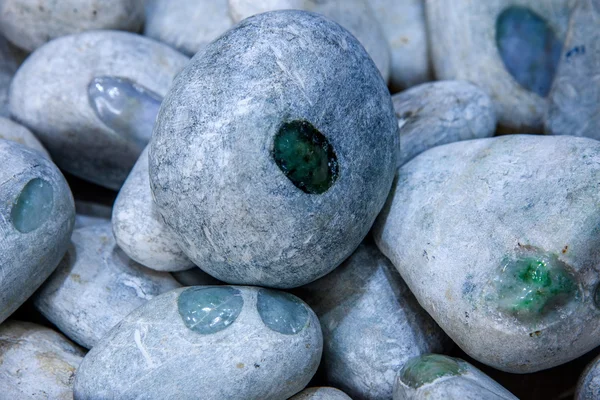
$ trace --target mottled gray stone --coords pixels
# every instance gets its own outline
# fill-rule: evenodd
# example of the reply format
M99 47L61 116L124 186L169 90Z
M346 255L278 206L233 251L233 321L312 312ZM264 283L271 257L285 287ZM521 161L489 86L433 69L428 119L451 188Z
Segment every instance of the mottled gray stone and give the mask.
M193 55L202 48L233 26L233 21L229 12L228 0L147 0L146 13L146 20L144 31L145 35L165 43L188 55Z
M263 399L267 400L286 399L304 388L317 369L322 353L322 336L317 317L307 306L302 305L308 312L306 326L300 332L290 335L279 333L268 328L262 321L257 309L257 295L262 289L251 287L199 286L174 290L157 297L132 312L95 347L88 353L77 372L74 391L76 399L109 398L177 399L195 399L200 393L203 399ZM232 296L223 298L226 302L205 303L207 290L214 293L231 292ZM209 326L215 326L226 319L229 323L213 333L204 334L199 332ZM197 307L192 303L197 295ZM202 319L203 314L211 319Z
M596 400L600 398L600 356L594 359L586 368L583 372L578 382L574 399L577 400Z
M75 213L72 195L66 181L56 166L38 152L11 141L0 139L0 159L3 163L0 172L0 322L3 321L37 290L44 280L54 271L67 249L74 222Z
M409 360L396 379L394 390L393 400L518 400L515 396L481 371L465 361L455 358L432 354L417 357Z
M147 90L162 96L166 93L175 75L188 61L187 57L165 45L135 34L113 31L94 31L60 38L46 44L33 53L20 68L14 78L10 92L10 106L12 115L33 131L46 146L56 163L63 169L79 177L112 189L119 189L143 149L137 138L132 136L130 132L114 131L100 119L89 96L90 83L97 77L114 77L126 79ZM152 118L136 107L136 102L127 102L132 108L124 109L123 119ZM117 98L120 92L113 92Z
M37 151L50 160L50 156L44 147L31 131L25 127L7 118L0 117L0 139L9 140L23 145L29 148Z
M18 60L12 49L4 37L0 35L0 117L9 117L8 98L9 87L18 66Z
M304 390L296 395L290 398L289 400L353 400L343 392L337 389L330 387L314 387L312 388L308 388Z
M59 37L96 29L110 29L138 31L144 21L143 4L140 0L63 0L59 1L49 0L3 0L0 4L0 32L15 45L29 52L33 51L47 42Z
M377 66L384 80L388 80L390 73L390 49L380 24L367 0L243 0L228 0L231 14L234 21L238 22L253 15L270 11L289 9L303 10L321 14L340 24L354 35L364 47Z
M216 279L206 273L199 268L195 267L190 269L182 271L177 271L170 273L181 285L186 286L218 285L223 283Z
M409 358L426 353L443 351L449 344L447 337L426 312L421 308L392 264L371 244L362 244L350 258L328 275L299 289L298 293L311 307L320 319L324 343L322 370L327 383L343 390L355 399L391 399L395 376Z
M396 95L392 97L394 107L400 130L400 144L397 165L401 166L422 152L433 147L457 141L489 137L494 135L497 122L493 103L490 97L483 91L476 86L466 81L438 81L417 86Z
M288 288L305 284L329 272L352 253L367 233L387 196L394 174L398 129L389 92L375 66L362 47L346 30L319 15L300 11L276 11L249 18L198 53L176 80L159 113L149 151L150 181L156 204L166 223L179 237L178 243L190 259L203 270L222 281ZM337 179L322 194L310 194L296 186L275 161L273 151L275 138L287 121L307 121L319 130L336 156Z
M453 143L428 150L401 167L392 193L373 230L378 247L394 264L422 306L463 350L479 361L508 372L527 373L552 367L576 358L600 344L600 309L594 298L599 280L600 251L598 230L600 225L600 192L596 189L600 178L600 142L591 139L566 136L511 135L502 137Z
M568 23L570 0L497 0L481 1L461 0L453 1L451 6L444 0L428 0L426 10L430 38L432 60L436 77L445 80L465 80L475 83L490 95L495 105L499 122L502 127L510 131L523 132L541 132L543 128L543 118L548 106L548 99L522 87L508 71L501 57L496 41L496 22L501 13L511 6L527 7L546 21L560 40L565 39Z
M154 203L150 189L148 165L148 152L145 148L120 191L113 208L112 221L113 231L118 245L130 258L149 268L161 271L179 271L189 269L195 266L178 246L176 237L165 224Z
M600 139L600 32L597 28L600 17L600 2L596 0L580 0L571 15L569 30L553 86L549 96L550 104L545 122L545 132L549 134L583 136Z
M389 84L393 91L397 91L431 80L431 73L427 35L425 19L424 0L368 0L387 40L390 50L391 59Z
M147 269L128 258L116 244L111 231L111 223L105 223L74 230L70 248L55 272L35 295L34 304L41 313L71 339L86 348L91 348L113 327L132 311L157 295L180 286L169 274Z
M76 214L75 223L75 229L83 228L87 226L105 223L110 221L112 213L112 208L103 204L78 200L76 200L75 203Z
M73 400L72 386L75 372L84 355L83 351L60 334L46 327L27 322L8 320L0 325L0 391L3 399L28 400L44 399L63 400Z

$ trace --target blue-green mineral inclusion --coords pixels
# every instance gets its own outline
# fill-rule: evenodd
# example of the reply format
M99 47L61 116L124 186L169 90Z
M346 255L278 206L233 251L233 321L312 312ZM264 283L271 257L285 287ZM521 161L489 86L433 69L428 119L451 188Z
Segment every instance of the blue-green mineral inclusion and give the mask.
M234 322L239 315L243 307L244 303L242 296L239 290L226 286L220 287L193 287L181 292L178 298L178 311L186 326L190 329L201 334L213 334L226 328Z
M543 97L549 93L562 50L562 43L556 36L554 32L542 17L525 7L513 6L504 10L499 16L496 22L496 41L499 52L506 68L509 72L522 87Z
M324 135L319 132L312 124L303 120L297 120L283 123L274 139L273 157L277 165L288 179L298 188L308 194L321 194L327 191L334 183L338 177L339 171L337 157L332 146Z
M400 380L406 385L415 389L420 387L428 383L432 383L439 378L447 376L456 376L460 375L466 371L462 360L455 359L450 357L434 354L426 354L412 358L406 362L400 373Z
M305 305L296 297L288 293L265 289L260 289L258 293L257 304L257 309L262 320L265 325L272 330L287 335L297 334L307 326L309 318L309 314Z
M122 137L134 143L142 149L150 140L153 128L162 100L161 96L127 78L104 76L93 78L88 87L88 96L90 105L100 120L109 128Z
M52 185L44 179L38 178L34 178L25 185L12 206L11 213L11 218L13 226L21 233L27 233L35 230L43 225L46 220L50 217L53 207L54 202Z

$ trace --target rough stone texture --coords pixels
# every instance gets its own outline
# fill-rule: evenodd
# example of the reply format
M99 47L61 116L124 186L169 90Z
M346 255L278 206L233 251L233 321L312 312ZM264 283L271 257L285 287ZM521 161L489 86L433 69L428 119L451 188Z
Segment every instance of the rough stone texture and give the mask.
M50 160L50 156L44 147L31 131L19 124L7 118L0 117L0 139L9 140L23 145L29 148L37 151Z
M35 400L39 399L68 400L73 400L72 386L75 372L84 355L83 351L60 334L48 328L28 322L10 320L4 322L0 327L0 358L2 362L0 366L0 391L4 399Z
M593 360L583 372L577 386L576 392L574 398L576 400L595 400L600 398L600 356Z
M175 75L188 61L187 57L162 44L141 36L125 32L109 31L94 31L57 39L41 47L28 58L14 77L10 92L10 107L12 115L33 131L46 146L56 163L63 169L79 177L112 189L119 189L143 149L135 141L119 132L115 132L103 123L90 105L88 86L95 77L112 76L129 79L162 96L166 93Z
M455 79L471 81L479 86L490 95L495 104L499 123L507 130L521 132L541 132L543 128L543 118L548 106L547 99L520 86L507 70L500 56L495 37L497 19L501 12L510 6L525 6L546 20L560 39L564 41L568 24L569 7L573 0L497 0L481 1L461 0L453 1L451 6L444 0L427 0L426 9L433 66L438 79Z
M188 55L193 55L208 44L233 26L233 21L229 13L228 0L147 0L146 13L146 20L144 31L145 35L165 43Z
M186 286L218 285L223 283L216 279L206 273L199 268L195 267L187 270L172 272L171 274L181 285Z
M377 66L383 78L387 81L390 75L390 49L380 24L367 0L233 0L228 0L231 14L234 21L238 22L253 15L270 11L289 9L303 10L321 14L340 24L354 35L364 47Z
M3 163L0 172L0 322L4 321L13 312L29 297L56 268L67 249L74 222L75 211L71 192L63 176L54 164L37 152L14 142L0 139L0 159ZM40 219L36 229L24 233L18 230L13 221L15 205L20 202L22 190L32 181L42 179L46 184L46 188L52 187L53 204L44 204L45 220Z
M511 135L503 137L454 143L431 149L401 167L391 195L374 228L375 239L382 252L390 258L420 303L459 346L477 360L507 372L528 373L552 367L576 358L600 344L600 310L593 297L599 281L598 271L600 260L598 237L600 192L596 189L600 178L600 142L591 139L562 136Z
M400 144L397 165L401 166L422 152L433 147L457 141L489 137L494 135L497 121L493 104L491 98L483 91L473 84L463 81L438 81L417 86L392 97L394 107L400 130Z
M343 28L316 14L298 11L277 11L249 18L201 51L177 78L159 113L149 151L150 181L156 204L166 223L179 237L179 244L190 259L203 270L222 281L288 288L305 284L329 272L350 255L365 237L389 192L394 173L398 129L389 92L375 66L360 44ZM291 182L274 161L272 154L273 138L285 121L307 120L326 137L337 157L339 177L327 191L319 195L305 193Z
M393 92L401 90L431 80L431 71L429 57L429 47L425 19L424 0L368 0L387 40L390 50L391 59L389 84Z
M154 203L150 189L148 165L148 152L145 148L120 191L113 208L112 221L113 231L118 245L130 258L149 268L160 271L179 271L189 269L195 266L178 246L176 237L165 224Z
M305 387L317 369L322 351L322 337L317 317L308 307L307 324L298 334L286 335L269 329L262 321L257 309L257 295L261 289L250 287L233 287L238 293L237 300L243 299L243 309L231 324L215 333L203 334L188 328L178 309L178 297L187 291L210 287L205 286L174 290L157 297L130 314L93 349L87 355L77 372L74 391L77 399L105 398L194 399L201 393L203 399L266 399L287 399ZM226 304L214 304L214 310L222 309Z
M413 359L407 364L420 362L416 370L412 371L410 378L418 378L423 379L427 382L417 387L414 381L406 379L405 369L399 373L395 383L393 400L519 400L515 396L481 371L465 361L444 356L429 355L421 357L417 360ZM454 363L458 370L455 374L447 370L448 365L433 365L423 359L432 356L443 359L450 364Z
M600 2L596 0L580 0L571 16L568 35L563 49L563 53L549 98L550 104L545 124L545 132L549 134L583 136L600 139L600 32L597 28L600 20Z
M290 398L289 400L353 400L343 392L337 389L330 387L315 387L313 388L308 388L304 390L296 395Z
M322 369L327 383L341 389L355 399L391 399L395 376L409 358L425 353L443 351L449 341L444 333L419 305L394 267L372 244L362 244L350 258L328 275L299 289L299 294L311 307L319 318L323 332L324 346Z
M10 113L8 107L8 97L9 87L13 77L17 69L18 63L17 58L12 49L4 37L0 35L0 117L8 117Z
M105 223L74 230L70 248L55 272L36 294L34 301L35 307L67 336L85 348L91 348L113 327L132 311L157 295L180 286L169 274L149 270L131 260L117 247L111 231L111 223Z
M82 228L87 226L105 223L110 221L112 213L112 208L102 204L91 202L76 200L75 203L76 212L75 225L75 229Z
M96 29L108 29L138 31L144 21L143 2L138 0L63 0L59 1L51 0L3 0L0 4L0 32L15 45L27 51L31 52L51 40L59 37Z

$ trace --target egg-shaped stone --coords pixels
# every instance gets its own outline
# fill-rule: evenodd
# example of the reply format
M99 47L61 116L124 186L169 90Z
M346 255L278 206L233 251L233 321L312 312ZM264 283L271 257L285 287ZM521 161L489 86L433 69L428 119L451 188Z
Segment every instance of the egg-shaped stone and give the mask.
M288 400L353 400L343 392L337 389L330 387L314 387L306 389L294 396Z
M50 160L50 156L44 147L31 131L25 127L7 118L0 117L0 139L9 140L23 145L29 148L37 151Z
M179 75L161 107L149 151L150 182L156 204L166 223L178 237L179 246L197 266L222 281L285 288L300 286L326 274L351 254L364 238L387 197L395 170L395 151L398 139L398 128L389 92L375 65L355 38L339 25L319 15L301 11L275 11L248 18L201 51Z

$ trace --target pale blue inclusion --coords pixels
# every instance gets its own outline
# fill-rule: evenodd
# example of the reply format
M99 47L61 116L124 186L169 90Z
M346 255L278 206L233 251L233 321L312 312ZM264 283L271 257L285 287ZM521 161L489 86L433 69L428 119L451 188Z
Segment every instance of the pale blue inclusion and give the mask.
M545 20L527 8L514 6L508 8L501 13L496 22L496 42L501 57L507 70L522 87L543 97L549 93L562 50L562 43L556 36L554 32Z
M309 318L309 314L305 305L296 297L288 293L273 290L261 289L258 294L257 307L260 316L264 324L271 329L280 333L290 335L298 333L306 327Z
M40 178L34 178L26 184L13 204L11 211L11 219L14 226L20 233L27 233L35 230L43 225L46 220L50 217L53 207L54 202L52 185L48 182Z
M162 100L161 96L126 78L105 76L94 78L89 85L88 90L89 101L97 116L105 125L124 138L133 142L142 149L150 140L153 128Z
M220 287L193 287L186 290L181 293L178 298L178 311L186 326L193 331L203 334L211 334L223 330L233 323L239 315L243 307L244 303L242 296L239 290L226 286Z

